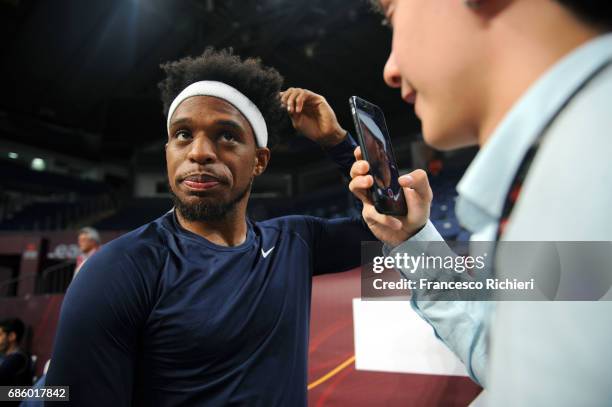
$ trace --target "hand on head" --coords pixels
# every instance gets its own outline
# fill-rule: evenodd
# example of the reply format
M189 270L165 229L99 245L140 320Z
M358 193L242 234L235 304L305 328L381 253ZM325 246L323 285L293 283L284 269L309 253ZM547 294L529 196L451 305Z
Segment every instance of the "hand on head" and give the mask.
M306 89L298 88L290 88L280 93L281 105L287 109L293 125L296 130L305 136L323 147L331 147L339 143L345 139L347 132L340 125L333 110L324 97Z

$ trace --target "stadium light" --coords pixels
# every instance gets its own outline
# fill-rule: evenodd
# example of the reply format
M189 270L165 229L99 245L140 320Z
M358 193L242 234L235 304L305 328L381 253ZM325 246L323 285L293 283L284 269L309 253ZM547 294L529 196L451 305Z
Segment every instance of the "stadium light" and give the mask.
M34 158L31 163L31 167L33 170L40 171L44 171L46 168L46 164L44 159L40 158Z

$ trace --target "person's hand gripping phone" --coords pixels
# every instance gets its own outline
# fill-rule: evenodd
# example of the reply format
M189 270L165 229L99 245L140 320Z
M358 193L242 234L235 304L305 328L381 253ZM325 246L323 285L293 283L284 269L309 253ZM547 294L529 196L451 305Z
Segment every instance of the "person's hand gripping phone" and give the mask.
M370 190L374 182L373 178L369 173L369 163L362 158L360 147L356 147L354 154L357 161L351 166L349 189L363 204L362 216L373 234L381 241L391 246L397 246L419 232L426 224L430 215L430 208L433 196L426 172L420 169L415 170L408 174L399 177L399 183L403 190L408 209L406 216L399 217L381 214L377 212L370 196Z

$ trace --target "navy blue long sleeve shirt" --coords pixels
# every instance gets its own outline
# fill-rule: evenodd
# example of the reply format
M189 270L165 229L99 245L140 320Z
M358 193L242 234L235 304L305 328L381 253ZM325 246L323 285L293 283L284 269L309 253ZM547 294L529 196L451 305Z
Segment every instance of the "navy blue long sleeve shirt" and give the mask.
M69 288L63 304L47 385L70 385L71 404L93 406L216 406L221 405L306 406L307 366L311 288L312 274L343 271L360 265L360 241L375 239L359 217L329 220L303 216L289 216L261 222L248 222L247 238L243 244L233 247L220 246L182 228L173 211L107 244L86 263ZM347 170L352 163L353 142L347 141L331 150L332 157Z

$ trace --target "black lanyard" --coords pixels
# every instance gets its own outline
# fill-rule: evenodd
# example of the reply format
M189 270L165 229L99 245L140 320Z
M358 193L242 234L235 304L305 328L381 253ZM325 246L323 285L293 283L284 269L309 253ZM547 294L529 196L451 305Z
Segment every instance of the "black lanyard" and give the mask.
M554 122L576 96L581 91L600 73L612 64L612 60L608 60L597 69L592 72L574 91L564 102L549 120L532 144L524 156L518 169L514 176L513 181L506 195L503 210L498 225L496 236L496 241L499 241L503 233L517 201L520 195L523 184L527 176L532 163L544 139L547 132Z

